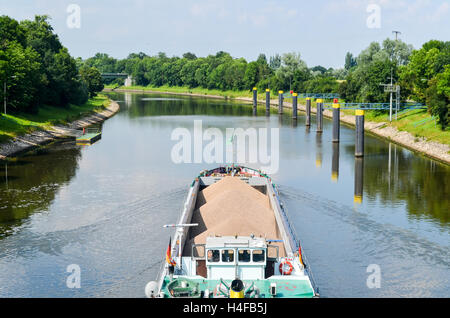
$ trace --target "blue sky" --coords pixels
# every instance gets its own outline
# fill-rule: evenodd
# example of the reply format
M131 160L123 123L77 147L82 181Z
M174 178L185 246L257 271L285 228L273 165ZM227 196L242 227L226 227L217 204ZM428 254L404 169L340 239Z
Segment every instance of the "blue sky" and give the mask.
M126 57L130 52L143 52L152 55L160 51L166 52L169 56L180 55L189 50L199 56L205 56L221 50L229 52L233 57L244 57L248 60L254 60L260 52L269 56L276 53L299 52L309 66L321 65L335 68L343 66L345 54L349 51L356 55L373 41L381 41L388 37L393 38L392 30L401 30L401 39L417 48L430 39L450 40L450 0L327 0L305 1L282 0L276 1L254 0L167 0L161 1L129 0L125 1L113 0L0 0L0 15L5 14L19 20L32 18L36 14L47 14L51 16L53 27L73 56L87 58L100 51L118 58ZM70 14L67 10L69 4L77 4L81 10L81 28L69 28L66 22ZM369 4L376 4L380 10L380 28L369 28L367 21L375 12L367 12Z

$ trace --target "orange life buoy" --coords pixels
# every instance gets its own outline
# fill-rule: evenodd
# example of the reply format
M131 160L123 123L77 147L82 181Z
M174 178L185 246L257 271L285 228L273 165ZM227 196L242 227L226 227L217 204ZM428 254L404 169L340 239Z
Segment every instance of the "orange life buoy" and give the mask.
M291 262L286 260L279 264L279 270L282 275L289 275L291 274L293 270L293 266ZM290 267L289 268L288 270L284 270L284 266L286 265Z

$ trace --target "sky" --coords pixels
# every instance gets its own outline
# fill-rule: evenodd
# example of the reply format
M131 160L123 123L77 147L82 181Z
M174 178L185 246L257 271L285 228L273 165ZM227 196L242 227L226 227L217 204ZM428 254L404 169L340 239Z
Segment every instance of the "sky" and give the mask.
M124 58L131 52L143 52L152 56L163 51L169 56L179 56L188 51L203 57L223 50L237 58L244 57L248 61L255 60L261 52L268 57L278 53L299 52L309 67L319 65L336 68L343 67L347 51L357 55L372 42L396 37L391 31L401 31L399 38L417 49L430 39L450 41L450 0L325 0L305 1L283 0L276 1L256 0L167 0L162 1L136 0L0 0L0 15L7 15L18 20L31 19L37 14L48 14L51 18L51 23L62 42L74 57L88 58L98 52L106 53L116 58Z

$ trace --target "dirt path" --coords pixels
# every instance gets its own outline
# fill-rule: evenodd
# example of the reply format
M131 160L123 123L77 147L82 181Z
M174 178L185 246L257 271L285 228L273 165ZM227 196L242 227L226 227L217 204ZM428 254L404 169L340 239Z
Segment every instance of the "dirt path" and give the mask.
M17 137L10 141L0 144L0 159L4 159L8 157L13 157L19 154L49 143L57 139L72 137L76 136L78 132L75 130L80 129L102 122L111 117L118 112L120 108L118 103L114 101L111 101L110 105L105 109L99 113L91 114L64 126L60 125L54 126L47 130L38 130L26 135Z

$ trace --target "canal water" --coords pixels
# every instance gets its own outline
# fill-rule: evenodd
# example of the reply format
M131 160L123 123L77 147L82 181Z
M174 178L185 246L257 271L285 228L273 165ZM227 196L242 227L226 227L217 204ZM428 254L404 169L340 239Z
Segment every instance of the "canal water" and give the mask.
M254 116L250 105L223 100L171 95L110 93L111 97L119 102L121 109L117 115L104 123L102 139L93 145L81 147L69 141L58 143L8 162L0 162L0 297L144 297L144 288L147 282L156 278L172 231L164 228L164 224L177 222L189 185L198 172L216 164L175 164L170 154L176 142L170 139L175 128L186 128L193 133L194 120L202 120L204 129L214 127L225 133L226 128L279 128L280 147L279 170L273 175L301 242L322 297L450 297L450 168L381 139L366 135L365 158L359 161L354 158L354 129L342 125L340 145L333 145L331 141L331 121L325 119L323 135L316 134L314 117L309 131L304 124L304 114L300 114L296 125L289 114L264 116L264 110ZM80 269L80 288L68 288L67 281L73 282L73 266Z

